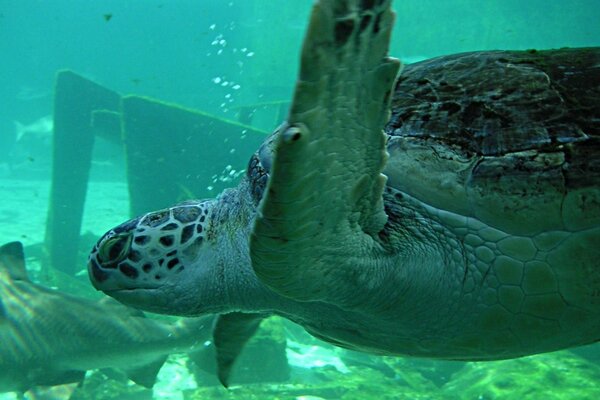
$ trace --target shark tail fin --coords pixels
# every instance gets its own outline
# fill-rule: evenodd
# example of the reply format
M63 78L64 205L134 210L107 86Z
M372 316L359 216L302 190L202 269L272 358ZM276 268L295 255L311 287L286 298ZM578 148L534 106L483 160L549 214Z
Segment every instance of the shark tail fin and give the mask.
M20 122L15 120L14 122L15 126L16 134L16 141L18 142L24 136L26 132L25 125Z
M0 271L6 271L11 279L17 280L30 281L26 270L23 246L21 242L15 241L0 246Z

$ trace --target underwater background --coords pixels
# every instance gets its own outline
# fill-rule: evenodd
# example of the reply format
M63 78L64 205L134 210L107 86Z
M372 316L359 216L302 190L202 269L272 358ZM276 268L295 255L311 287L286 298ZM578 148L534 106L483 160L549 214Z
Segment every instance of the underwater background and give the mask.
M106 231L135 214L170 205L166 198L214 197L225 187L235 185L248 159L268 132L282 122L295 82L300 48L312 0L100 0L0 0L0 245L17 239L24 244L28 270L35 281L81 296L98 297L87 280L86 257L94 242ZM446 362L365 355L335 348L317 341L286 321L274 319L267 323L240 364L238 375L229 391L219 386L211 372L191 364L186 354L172 356L162 370L152 391L98 371L89 372L85 382L71 397L79 399L476 399L600 399L600 345L513 360L479 363ZM390 54L408 63L446 54L477 50L579 47L600 46L600 0L493 0L395 0L397 16ZM90 132L96 135L87 172L78 180L54 179L52 168L67 172L79 168L78 161L85 146L71 143L64 151L54 148L55 113L60 105L61 118L75 117L83 100L75 95L57 104L57 73L66 69L136 103L140 139L127 145L100 122ZM82 187L81 212L51 196L52 190L65 192L73 203ZM69 252L73 266L61 264L62 256L50 256L49 246ZM179 193L159 188L170 183L175 173L182 179ZM61 234L60 227L79 227L74 251L68 232ZM169 121L165 129L151 118L161 119ZM5 393L0 399L17 398L15 393Z

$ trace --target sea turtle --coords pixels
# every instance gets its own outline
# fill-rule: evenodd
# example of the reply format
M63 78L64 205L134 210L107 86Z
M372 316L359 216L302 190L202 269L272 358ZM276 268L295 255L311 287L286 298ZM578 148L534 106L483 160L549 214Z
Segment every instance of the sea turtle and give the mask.
M490 360L515 357L595 342L600 334L600 49L472 53L438 58L407 67L395 85L400 63L386 56L394 17L388 0L320 0L314 6L302 52L300 74L287 121L252 156L242 183L211 200L190 201L130 220L104 234L90 255L89 272L94 286L126 304L161 313L193 316L206 313L221 313L214 329L221 379L226 385L231 363L263 317L277 314L296 322L316 337L340 346L378 354L420 356L459 360Z

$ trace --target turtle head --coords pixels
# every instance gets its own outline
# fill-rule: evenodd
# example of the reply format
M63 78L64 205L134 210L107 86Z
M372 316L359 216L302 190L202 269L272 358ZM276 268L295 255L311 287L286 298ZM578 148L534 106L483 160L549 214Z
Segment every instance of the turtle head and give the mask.
M152 312L189 315L191 304L198 308L199 299L197 295L202 288L202 284L211 276L210 267L214 262L216 252L207 239L214 200L186 202L170 208L146 214L126 222L112 229L103 236L94 247L89 257L88 268L90 279L95 288L126 304Z

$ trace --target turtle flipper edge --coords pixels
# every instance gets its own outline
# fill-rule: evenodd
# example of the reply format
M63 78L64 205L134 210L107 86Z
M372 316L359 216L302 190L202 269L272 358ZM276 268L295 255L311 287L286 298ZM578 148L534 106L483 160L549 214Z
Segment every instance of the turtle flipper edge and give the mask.
M394 82L400 68L400 62L387 56L394 15L390 8L391 1L324 0L315 4L302 51L300 72L287 124L283 126L275 147L275 156L268 184L250 240L250 250L253 268L261 281L280 294L299 300L339 300L348 294L333 291L340 279L351 279L354 272L352 266L335 264L342 254L346 257L372 245L373 238L383 227L387 219L383 206L382 194L386 179L382 172L387 156L383 128L389 117L389 104Z

